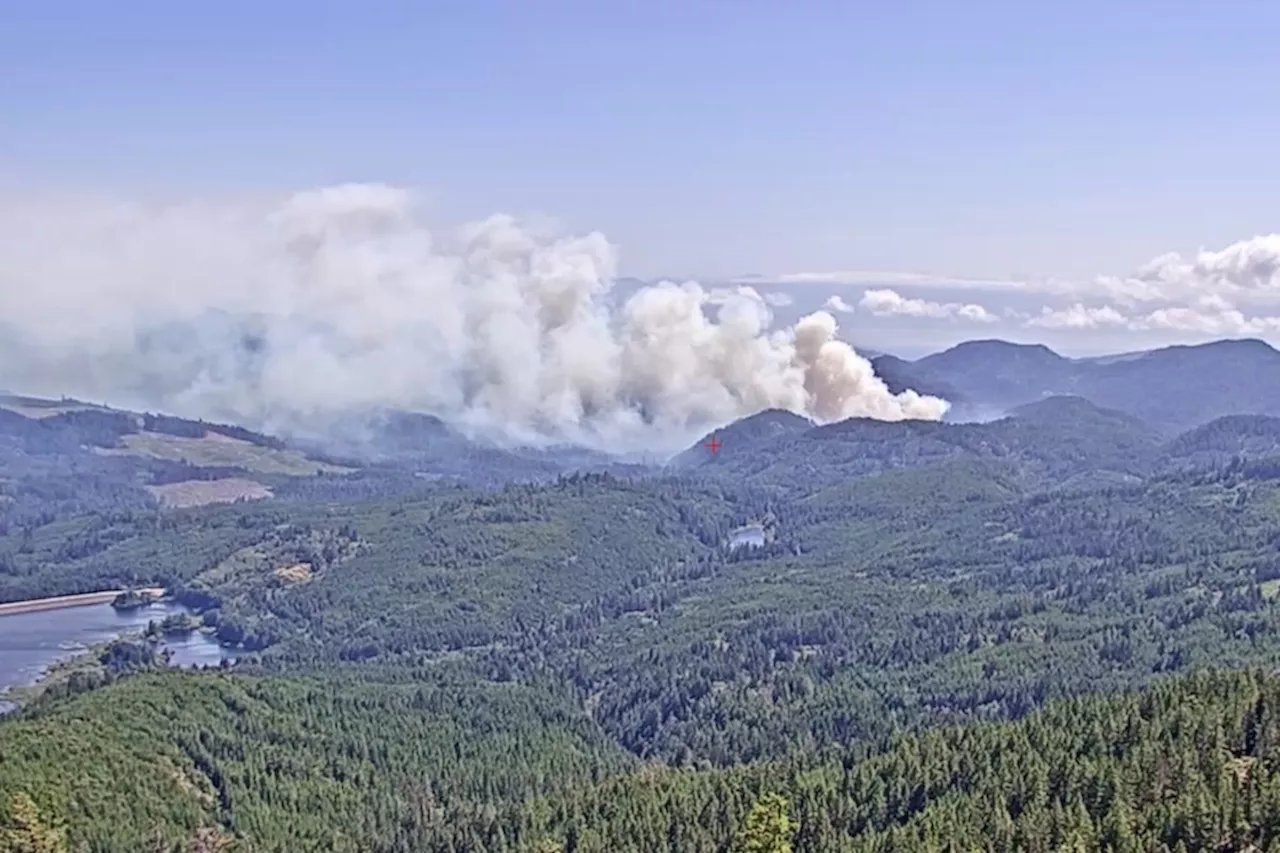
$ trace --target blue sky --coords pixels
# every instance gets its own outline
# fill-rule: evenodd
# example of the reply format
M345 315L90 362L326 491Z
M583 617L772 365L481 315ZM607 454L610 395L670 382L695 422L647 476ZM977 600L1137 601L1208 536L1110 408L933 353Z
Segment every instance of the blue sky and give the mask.
M1280 4L1257 2L894 2L534 2L310 3L274 2L8 3L0 42L0 157L10 178L35 181L198 188L313 186L355 179L420 185L443 215L476 216L499 210L549 214L576 228L599 228L622 246L624 269L639 273L722 274L838 268L884 268L979 276L1117 274L1160 252L1218 245L1276 228L1280 111L1275 110Z
M715 277L836 270L911 271L946 277L1092 279L1100 274L1124 276L1158 254L1220 248L1278 230L1280 110L1276 109L1280 4L1272 2L856 2L472 0L465 2L101 2L6 3L0 52L0 181L15 191L255 193L369 180L419 188L436 218L453 222L503 212L551 217L573 231L599 229L620 247L622 273Z

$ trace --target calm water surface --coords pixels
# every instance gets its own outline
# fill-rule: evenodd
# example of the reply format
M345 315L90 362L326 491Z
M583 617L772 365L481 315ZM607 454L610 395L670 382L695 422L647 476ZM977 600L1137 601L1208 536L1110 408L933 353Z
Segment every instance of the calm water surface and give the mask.
M37 680L52 664L75 655L94 645L146 627L150 620L158 621L171 614L188 612L177 604L162 603L122 613L107 603L86 606L0 616L0 695L13 686L29 684ZM223 647L206 635L196 632L189 635L166 638L162 646L172 652L171 664L175 666L217 665L222 659L234 659L233 651ZM0 713L11 709L11 705L0 700Z
M764 528L759 525L749 525L733 531L730 535L729 545L732 550L745 546L762 547L767 543Z

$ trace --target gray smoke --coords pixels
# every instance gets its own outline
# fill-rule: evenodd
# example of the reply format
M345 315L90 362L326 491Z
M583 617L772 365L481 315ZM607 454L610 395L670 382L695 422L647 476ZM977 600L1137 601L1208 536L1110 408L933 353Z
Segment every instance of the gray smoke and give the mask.
M909 391L894 396L853 348L836 339L836 321L827 311L809 315L789 329L771 331L769 304L750 287L713 295L695 283L649 285L622 302L612 292L616 253L601 234L544 238L503 215L442 235L427 229L406 191L378 185L348 185L297 194L285 200L143 204L74 200L9 201L0 212L0 386L35 393L60 394L284 430L302 430L343 414L391 408L431 412L464 426L521 441L560 440L658 448L682 441L692 432L772 406L828 421L852 417L938 419L947 403Z

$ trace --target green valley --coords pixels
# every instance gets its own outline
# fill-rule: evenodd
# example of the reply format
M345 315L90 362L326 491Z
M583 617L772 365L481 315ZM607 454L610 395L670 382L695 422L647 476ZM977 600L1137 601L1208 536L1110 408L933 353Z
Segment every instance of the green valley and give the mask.
M122 647L101 676L66 679L0 723L0 791L7 838L51 828L68 850L204 849L223 843L254 851L726 851L782 823L796 851L1002 849L1265 849L1274 837L1273 727L1280 690L1267 671L1280 660L1280 460L1270 455L1280 421L1230 418L1170 440L1128 417L1067 397L1024 408L993 424L786 424L769 412L719 432L731 451L637 474L571 473L498 487L444 481L408 488L374 468L291 475L324 490L230 504L173 509L131 497L96 507L66 506L25 493L32 520L10 524L0 539L0 593L11 599L119 586L163 585L240 657L230 671L172 672ZM732 547L733 530L758 524L763 546ZM365 480L387 494L345 495L343 482Z

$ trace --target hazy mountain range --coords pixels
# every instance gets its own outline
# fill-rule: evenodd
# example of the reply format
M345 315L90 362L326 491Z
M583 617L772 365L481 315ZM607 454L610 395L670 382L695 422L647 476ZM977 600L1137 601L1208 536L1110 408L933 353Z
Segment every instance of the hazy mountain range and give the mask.
M881 470L968 459L1006 461L1024 476L1129 478L1181 465L1188 459L1218 461L1239 453L1269 453L1280 444L1280 391L1280 352L1259 340L1233 340L1090 359L1067 359L1045 347L990 340L968 342L913 362L885 354L873 359L877 372L896 393L907 388L948 399L952 406L945 421L852 419L820 426L795 413L771 409L717 428L675 457L621 458L575 446L515 447L471 437L432 414L393 412L352 420L321 440L283 440L236 427L172 417L124 412L69 400L0 397L0 461L14 474L65 481L80 501L94 502L86 476L103 486L103 500L115 501L118 489L178 506L245 498L330 496L338 498L409 493L441 482L477 485L543 481L578 470L641 476L690 470L782 487L793 481L833 482ZM721 445L715 454L703 445L713 434Z
M1084 359L1068 359L1041 345L1016 344L995 340L970 341L911 362L886 354L871 359L876 371L895 392L908 388L952 402L948 420L961 421L996 417L1016 406L1054 395L1078 395L1100 406L1132 414L1156 429L1171 434L1229 414L1280 414L1280 353L1262 340L1241 339Z

